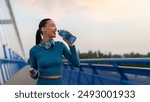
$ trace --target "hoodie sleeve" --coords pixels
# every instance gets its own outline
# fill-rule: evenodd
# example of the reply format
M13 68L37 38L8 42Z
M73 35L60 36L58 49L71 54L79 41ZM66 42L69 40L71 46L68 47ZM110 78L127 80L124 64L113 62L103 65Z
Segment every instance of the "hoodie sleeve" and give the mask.
M78 67L80 66L80 59L78 53L77 53L75 45L74 46L70 46L68 50L67 46L64 44L63 45L63 54L65 58L75 66Z
M34 53L32 49L31 49L29 53L30 60L30 64L31 68L37 69L38 68L37 64L37 60Z

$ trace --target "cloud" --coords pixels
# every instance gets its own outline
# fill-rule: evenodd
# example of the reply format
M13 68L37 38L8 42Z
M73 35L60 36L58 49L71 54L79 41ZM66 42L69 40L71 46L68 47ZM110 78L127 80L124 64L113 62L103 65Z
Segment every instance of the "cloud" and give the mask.
M150 8L149 5L150 1L146 0L75 0L78 6L86 7L88 11L86 15L88 15L88 17L92 17L90 18L101 22L110 22L117 19L135 19L135 18L139 19L143 19L143 17L148 19L150 16L150 11L149 13Z
M87 19L92 19L96 21L109 23L110 22L116 19L133 19L135 18L140 19L144 19L142 18L143 16L146 17L148 19L150 17L150 13L149 12L150 8L148 4L150 3L150 1L146 0L123 0L125 1L119 0L67 0L69 1L63 0L21 0L12 0L20 5L26 11L30 12L34 15L37 15L42 18L45 17L49 17L53 19L58 20L66 16L71 17L79 15L80 16L87 17Z
M38 16L40 18L46 17L44 16L51 17L60 18L60 13L55 9L59 6L58 5L55 0L53 2L50 0L43 0L45 1L41 0L19 0L19 1L14 0L10 2L12 2L12 3L16 5L16 6L13 7L20 8L20 11L27 13L30 15L35 15L36 17ZM56 14L57 12L57 16Z

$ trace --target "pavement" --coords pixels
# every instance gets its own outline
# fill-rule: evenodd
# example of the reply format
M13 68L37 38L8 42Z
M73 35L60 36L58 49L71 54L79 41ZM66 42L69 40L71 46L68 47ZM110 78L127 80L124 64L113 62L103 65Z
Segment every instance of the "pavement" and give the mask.
M36 80L32 79L29 74L30 66L26 66L19 71L7 81L4 85L36 85Z

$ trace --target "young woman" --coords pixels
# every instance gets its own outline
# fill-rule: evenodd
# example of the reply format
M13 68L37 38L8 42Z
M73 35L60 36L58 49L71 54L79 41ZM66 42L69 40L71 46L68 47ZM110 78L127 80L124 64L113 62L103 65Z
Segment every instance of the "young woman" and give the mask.
M30 51L30 62L31 68L37 69L39 71L34 74L29 75L32 77L34 77L38 74L37 86L38 85L63 85L63 78L61 72L62 59L62 55L64 55L65 58L75 66L79 66L80 64L78 53L77 53L75 45L66 41L63 39L67 44L69 46L69 50L67 47L63 42L58 41L54 41L54 39L52 39L56 37L56 31L57 29L55 24L53 20L48 18L42 20L39 25L39 28L36 33L36 45L31 48Z

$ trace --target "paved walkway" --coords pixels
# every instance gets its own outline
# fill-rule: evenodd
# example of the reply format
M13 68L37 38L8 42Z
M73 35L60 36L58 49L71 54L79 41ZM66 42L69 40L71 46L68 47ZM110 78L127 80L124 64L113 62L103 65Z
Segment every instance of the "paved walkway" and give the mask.
M9 80L4 84L7 85L35 85L36 84L36 80L32 79L29 75L29 71L30 67L28 66L26 66L19 71Z

